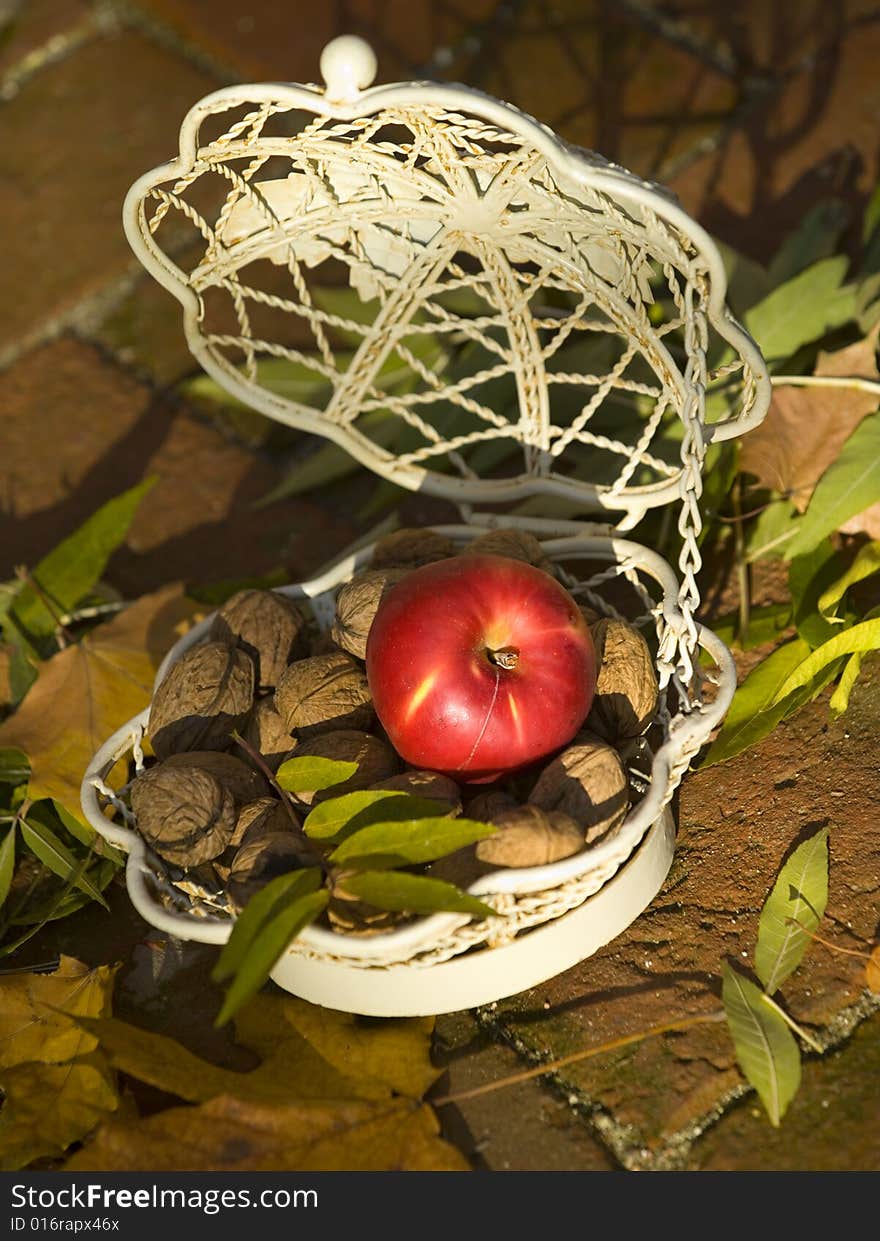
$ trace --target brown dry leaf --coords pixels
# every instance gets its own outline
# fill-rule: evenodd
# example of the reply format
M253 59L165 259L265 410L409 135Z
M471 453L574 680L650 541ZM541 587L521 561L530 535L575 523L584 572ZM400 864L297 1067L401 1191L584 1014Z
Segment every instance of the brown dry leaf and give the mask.
M0 978L0 1086L5 1094L0 1120L0 1169L9 1170L20 1168L42 1156L61 1156L71 1143L84 1137L119 1102L112 1074L94 1036L77 1024L81 1018L99 1017L108 1012L115 968L90 969L72 958L62 957L56 973L12 975Z
M869 989L872 993L880 995L880 944L872 950L872 951L867 963L865 971L866 975L866 983Z
M149 704L155 671L170 646L193 624L199 613L198 605L185 597L180 584L173 584L136 601L131 607L40 666L38 678L17 710L0 728L0 746L18 747L28 755L32 772L28 791L31 798L55 798L74 814L78 811L82 776L95 751L119 726Z
M838 456L845 441L864 417L878 409L878 395L844 388L779 387L774 389L771 405L762 424L743 437L740 458L740 469L755 476L760 485L790 495L798 511L803 512L820 477ZM853 376L875 380L880 379L876 363L876 353L880 328L879 323L866 338L840 350L820 353L814 373L820 376ZM851 521L861 522L861 515Z
M430 1107L401 1100L391 1102L307 1102L283 1105L255 1104L224 1095L197 1107L172 1108L129 1126L109 1119L99 1128L93 1140L67 1162L64 1171L467 1171L470 1167L458 1151L438 1136L438 1124Z

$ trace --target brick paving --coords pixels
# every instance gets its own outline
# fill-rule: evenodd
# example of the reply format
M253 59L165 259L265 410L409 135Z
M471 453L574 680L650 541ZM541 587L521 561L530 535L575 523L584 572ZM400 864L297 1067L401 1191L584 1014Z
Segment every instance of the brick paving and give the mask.
M41 556L103 500L151 472L159 478L108 575L128 598L173 578L203 582L282 566L294 577L307 574L360 534L358 483L258 510L251 503L272 488L307 437L209 417L170 388L192 370L175 301L139 270L121 232L120 205L131 180L175 151L177 126L190 104L220 84L249 79L315 80L324 42L345 30L368 36L379 54L379 81L414 75L458 80L505 97L579 143L672 185L688 209L720 238L764 260L812 203L832 193L859 207L876 181L880 111L880 6L859 0L832 5L810 1L612 0L373 0L288 6L264 0L14 1L0 6L0 215L7 246L0 318L0 578ZM757 913L780 858L798 829L827 818L833 805L832 934L842 946L876 931L875 766L864 759L880 725L880 672L875 662L844 722L830 725L821 700L743 760L688 776L679 799L679 845L672 873L649 911L620 938L585 963L522 997L438 1020L437 1049L447 1091L467 1089L543 1059L716 1004L721 961L753 948ZM828 1050L805 1061L804 1084L781 1131L772 1131L744 1086L721 1028L708 1026L584 1063L547 1083L533 1081L442 1110L444 1129L481 1168L493 1169L725 1168L877 1169L878 1014L854 959L815 949L785 999ZM123 939L132 949L119 992L127 1016L138 1014L138 918L116 911L120 940L111 944L94 911L55 929L63 947L71 934L88 960L111 960ZM198 1044L200 1001L188 1003L206 951L187 946L167 978L166 1029ZM431 505L416 497L407 517L430 519Z

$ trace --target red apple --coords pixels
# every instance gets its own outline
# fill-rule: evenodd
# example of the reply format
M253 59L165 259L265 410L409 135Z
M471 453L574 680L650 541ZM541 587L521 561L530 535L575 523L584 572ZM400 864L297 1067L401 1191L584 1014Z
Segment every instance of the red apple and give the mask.
M377 716L398 753L413 766L449 774L470 783L485 782L544 757L570 741L590 710L596 682L596 655L588 626L570 594L555 578L530 564L497 555L475 555L443 559L412 571L388 593L375 614L365 650L367 675Z

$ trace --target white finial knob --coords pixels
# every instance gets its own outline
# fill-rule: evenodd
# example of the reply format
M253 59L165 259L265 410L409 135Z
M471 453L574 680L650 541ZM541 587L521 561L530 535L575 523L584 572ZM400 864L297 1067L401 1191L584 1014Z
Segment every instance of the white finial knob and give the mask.
M370 86L374 79L377 69L376 55L368 43L359 37L351 35L345 35L336 38L326 45L320 57L320 69L326 85L326 94L329 99L340 102L353 102L361 91Z

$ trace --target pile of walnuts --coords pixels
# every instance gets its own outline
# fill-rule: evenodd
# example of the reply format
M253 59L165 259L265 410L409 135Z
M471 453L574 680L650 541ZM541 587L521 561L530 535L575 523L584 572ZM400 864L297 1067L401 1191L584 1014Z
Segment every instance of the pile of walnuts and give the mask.
M460 786L448 776L407 767L389 742L374 713L364 665L367 635L380 602L411 569L449 556L489 553L520 559L552 572L541 544L527 532L487 531L461 550L435 530L403 528L376 543L370 563L338 590L334 622L328 633L319 631L297 602L270 590L242 590L217 611L206 640L188 650L171 668L153 697L147 731L156 760L133 780L129 794L138 829L154 852L204 885L225 893L231 907L240 910L263 883L295 867L314 865L319 846L300 831L303 818L318 801L361 789L396 789L441 802L448 813L492 823L499 829L490 837L428 866L424 872L465 886L496 868L527 867L557 861L607 838L622 825L632 796L623 757L656 717L658 690L653 658L641 632L622 620L604 618L584 608L598 655L598 681L591 711L580 732L540 770L529 769L487 785ZM330 789L280 798L269 777L293 755L352 761L358 766L351 778ZM339 930L373 934L401 918L346 901L337 892L325 916Z

